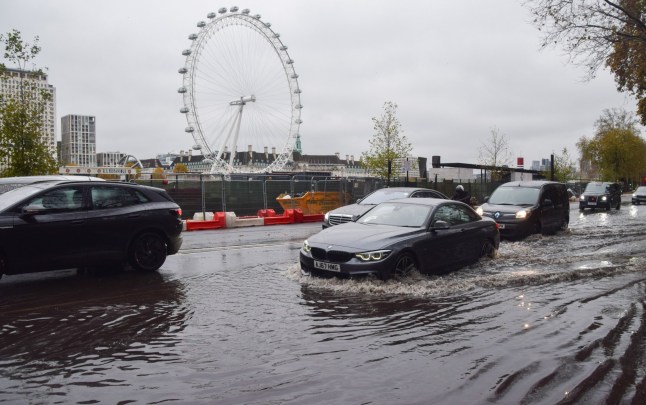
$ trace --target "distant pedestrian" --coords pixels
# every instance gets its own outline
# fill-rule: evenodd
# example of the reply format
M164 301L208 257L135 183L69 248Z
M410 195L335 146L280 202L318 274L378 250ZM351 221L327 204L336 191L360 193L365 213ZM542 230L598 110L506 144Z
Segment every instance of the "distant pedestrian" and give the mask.
M458 185L455 190L455 194L452 196L452 200L454 200L462 202L468 204L470 204L471 200L471 196L469 192L466 191L462 185Z

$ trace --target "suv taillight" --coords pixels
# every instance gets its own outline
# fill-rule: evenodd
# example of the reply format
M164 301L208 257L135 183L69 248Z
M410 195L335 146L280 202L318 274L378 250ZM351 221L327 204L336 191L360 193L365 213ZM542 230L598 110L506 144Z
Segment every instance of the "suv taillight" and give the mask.
M177 217L177 218L181 218L182 214L182 212L181 208L177 208L177 209L170 210L171 214Z

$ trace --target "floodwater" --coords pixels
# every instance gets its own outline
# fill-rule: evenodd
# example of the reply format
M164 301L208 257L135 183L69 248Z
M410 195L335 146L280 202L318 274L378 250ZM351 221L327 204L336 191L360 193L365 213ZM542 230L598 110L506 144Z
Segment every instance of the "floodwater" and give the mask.
M77 274L73 271L10 277L0 280L0 403L92 403L345 404L467 404L646 403L646 206L623 205L620 211L579 212L572 204L570 230L549 237L533 236L518 242L502 242L498 257L437 278L418 275L385 283L375 279L345 280L302 277L296 264L301 240L320 229L320 224L295 225L277 238L271 227L190 233L180 254L171 257L157 274Z

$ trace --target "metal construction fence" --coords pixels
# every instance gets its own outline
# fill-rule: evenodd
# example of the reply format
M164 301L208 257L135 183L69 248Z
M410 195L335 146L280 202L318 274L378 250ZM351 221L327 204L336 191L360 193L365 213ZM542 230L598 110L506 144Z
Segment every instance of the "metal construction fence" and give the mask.
M352 203L377 189L388 186L384 180L373 178L347 178L299 175L278 177L269 175L238 180L234 179L226 180L221 177L206 175L194 175L190 176L178 174L163 180L133 180L137 183L165 189L169 194L182 208L184 218L193 218L194 214L201 213L206 217L205 213L218 212L234 212L238 216L256 216L259 210L273 209L277 213L282 213L287 201L296 201L307 192L337 192L329 194L338 196L338 206ZM421 180L413 181L391 181L389 187L402 186L431 188L441 192L450 198L454 194L456 186L460 183L480 204L500 183L477 182L472 179L461 181L450 180L430 181ZM276 198L287 197L292 199L284 199L282 205ZM299 208L296 204L292 208Z

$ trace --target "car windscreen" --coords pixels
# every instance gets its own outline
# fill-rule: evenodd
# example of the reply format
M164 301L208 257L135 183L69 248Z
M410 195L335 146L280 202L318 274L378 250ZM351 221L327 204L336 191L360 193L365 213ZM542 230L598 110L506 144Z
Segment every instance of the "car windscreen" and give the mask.
M589 183L586 187L584 193L604 193L608 192L608 186L602 183Z
M420 227L424 225L433 207L429 205L423 205L404 203L391 203L387 202L378 205L363 216L356 222L368 225L386 225L406 227Z
M0 212L7 208L15 204L25 198L35 194L43 190L42 187L40 187L29 185L22 185L21 187L15 188L4 193L0 195Z
M539 195L540 189L532 187L498 187L491 196L487 202L491 204L502 205L533 205L537 203Z
M635 193L644 194L646 194L646 187L642 186L638 187L635 191Z
M388 189L381 189L371 194L359 203L364 204L375 205L387 201L395 199L406 198L410 195L409 191L396 190Z

